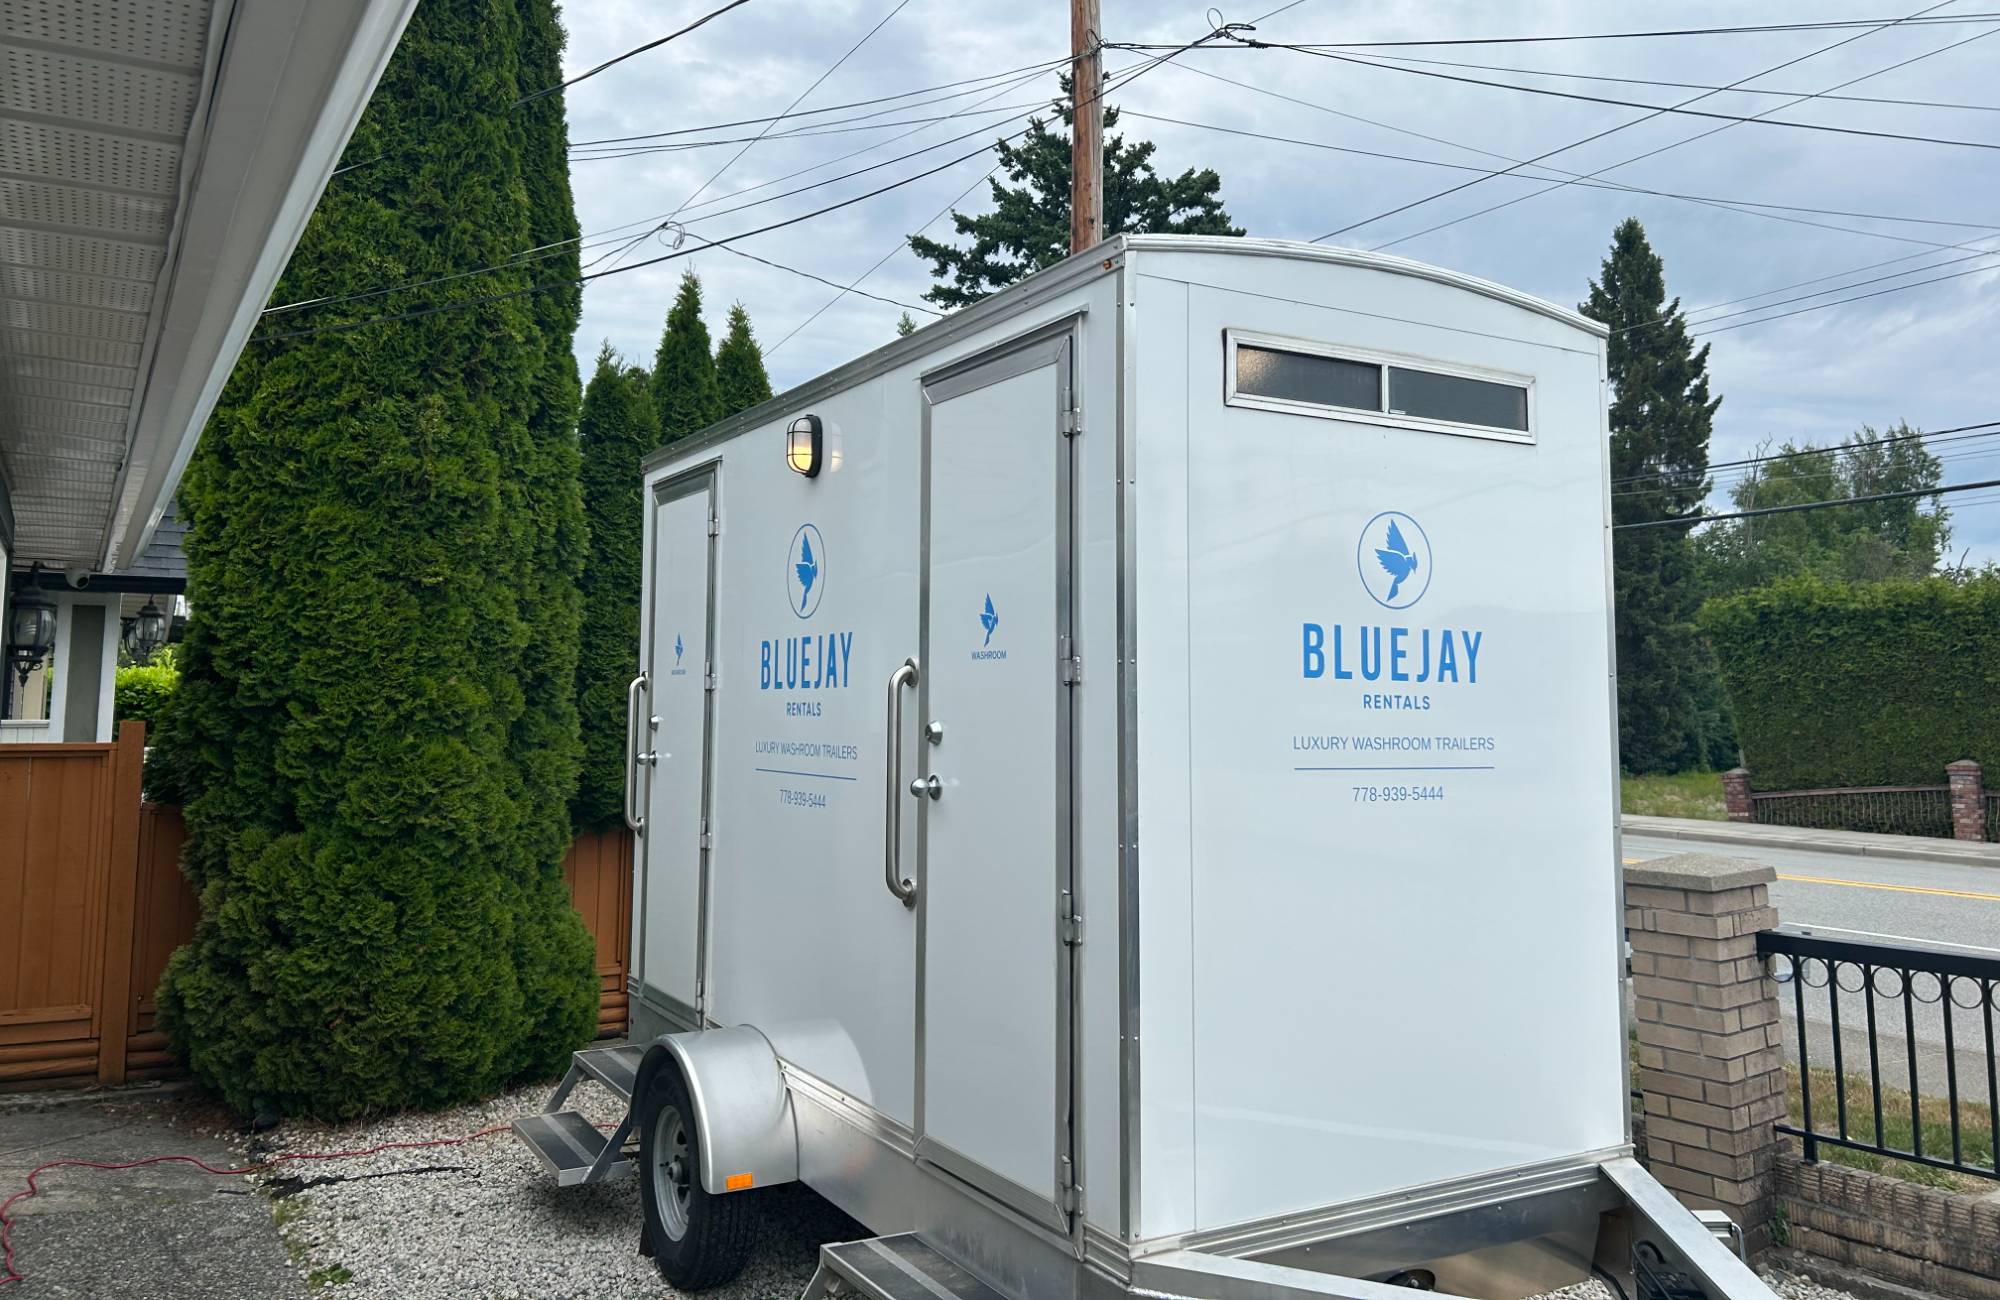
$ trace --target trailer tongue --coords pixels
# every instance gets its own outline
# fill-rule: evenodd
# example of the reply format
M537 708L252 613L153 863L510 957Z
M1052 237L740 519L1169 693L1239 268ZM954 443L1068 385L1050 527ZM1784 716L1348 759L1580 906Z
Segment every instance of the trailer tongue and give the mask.
M1770 1300L1734 1252L1633 1162L1625 1035L1603 327L1525 294L1388 256L1252 240L1123 236L649 459L641 671L629 694L628 819L636 830L631 1047L583 1052L545 1114L516 1127L564 1184L637 1173L645 1202L644 1248L683 1290L725 1281L743 1263L758 1189L803 1180L880 1236L826 1248L809 1292L903 1299L1158 1296L1380 1300L1409 1287L1510 1300L1597 1276L1627 1300ZM627 1099L625 1124L607 1136L561 1107L585 1076Z

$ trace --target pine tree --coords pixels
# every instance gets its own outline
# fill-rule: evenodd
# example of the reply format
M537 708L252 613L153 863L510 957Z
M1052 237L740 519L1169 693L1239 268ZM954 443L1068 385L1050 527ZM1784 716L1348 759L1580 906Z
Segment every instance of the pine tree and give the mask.
M572 808L572 821L578 833L611 828L622 821L625 793L625 691L639 664L642 569L643 493L640 461L659 442L645 369L624 364L606 342L584 394L578 429L584 497L590 525L590 548L582 583L585 604L576 692L581 715L585 759L582 777Z
M1036 271L1064 260L1070 253L1071 146L1069 139L1071 80L1063 77L1064 98L1051 105L1063 127L1054 131L1042 117L1031 118L1027 136L1017 143L996 143L1000 165L1013 185L989 181L995 210L974 217L952 212L956 233L973 238L968 249L917 235L909 236L910 249L930 263L938 283L924 295L930 301L952 308L967 305ZM1221 178L1213 169L1187 170L1172 179L1161 179L1151 162L1157 146L1145 140L1130 143L1112 133L1120 117L1117 109L1107 104L1104 113L1104 229L1106 233L1175 233L1241 236L1245 231L1234 226L1220 199Z
M772 393L761 350L753 335L747 311L740 302L732 306L728 318L728 330L716 353L715 365L723 415L727 416L749 408L769 399Z
M1614 392L1610 412L1614 523L1621 525L1694 518L1709 490L1707 463L1713 416L1721 399L1709 397L1706 345L1694 346L1677 299L1667 302L1662 260L1651 248L1639 220L1627 218L1615 231L1611 250L1579 311L1609 326L1608 375ZM1714 715L1719 697L1711 655L1693 623L1702 598L1688 527L1670 526L1623 529L1614 535L1614 557L1621 759L1627 770L1642 773L1675 770L1728 758L1730 745Z
M895 329L898 337L906 337L915 332L918 327L917 323L906 309L900 315L896 323Z
M337 1116L480 1097L523 1075L544 1074L589 1033L596 988L588 936L560 890L560 847L547 802L566 807L573 771L572 648L535 642L574 634L575 487L560 359L568 356L574 306L523 292L548 272L537 263L434 287L428 301L461 309L248 347L210 421L183 484L192 607L182 684L165 730L187 802L186 870L203 904L194 940L174 956L159 991L161 1025L195 1077L237 1106ZM548 85L557 41L549 0L423 0L349 144L348 161L377 160L335 179L312 218L276 291L279 300L339 295L508 259L574 223L564 188L532 173L561 162L560 117L511 111L524 88ZM328 306L307 318L315 326L367 321L380 310L366 302Z
M651 394L662 443L669 443L691 435L722 418L724 411L709 334L702 318L701 284L693 270L685 270L676 298L668 314L651 377Z

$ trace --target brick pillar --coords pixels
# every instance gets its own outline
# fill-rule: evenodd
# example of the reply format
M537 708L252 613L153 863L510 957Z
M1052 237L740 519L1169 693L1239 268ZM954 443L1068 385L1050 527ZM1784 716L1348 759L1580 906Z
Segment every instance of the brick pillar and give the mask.
M1968 759L1949 764L1947 768L1954 834L1957 840L1983 841L1985 837L1985 817L1982 769L1979 763Z
M1731 821L1747 823L1753 821L1753 807L1751 798L1750 775L1746 769L1737 767L1722 774L1721 779L1727 818Z
M1740 859L1698 853L1674 856L1625 868L1627 920L1648 1168L1690 1208L1721 1208L1740 1224L1757 1247L1767 1244L1774 1203L1775 1120L1784 1113L1783 1043L1776 987L1756 953L1755 934L1778 923L1767 894L1772 868Z

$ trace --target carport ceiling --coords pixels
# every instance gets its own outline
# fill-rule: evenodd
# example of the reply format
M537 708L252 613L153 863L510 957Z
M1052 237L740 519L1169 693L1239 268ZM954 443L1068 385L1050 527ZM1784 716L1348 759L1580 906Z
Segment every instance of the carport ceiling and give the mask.
M17 520L17 552L22 558L96 567L104 556L119 472L127 454L166 262L181 205L185 157L196 107L203 101L212 6L209 0L0 0L0 289L0 442Z

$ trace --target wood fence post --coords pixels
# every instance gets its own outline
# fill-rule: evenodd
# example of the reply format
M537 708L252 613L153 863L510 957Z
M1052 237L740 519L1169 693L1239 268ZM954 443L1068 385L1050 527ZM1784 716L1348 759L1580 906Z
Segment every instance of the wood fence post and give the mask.
M110 843L102 983L99 998L98 1083L108 1085L124 1083L133 1004L132 990L139 875L139 833L146 726L142 721L128 721L122 724L112 752Z

